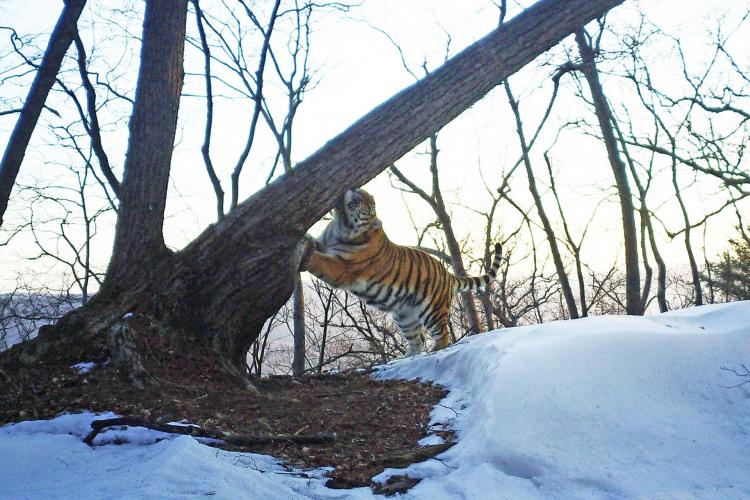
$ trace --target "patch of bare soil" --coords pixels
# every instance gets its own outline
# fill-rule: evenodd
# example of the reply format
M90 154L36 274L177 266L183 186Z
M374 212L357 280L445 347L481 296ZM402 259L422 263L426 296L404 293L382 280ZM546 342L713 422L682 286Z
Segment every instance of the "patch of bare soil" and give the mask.
M42 362L23 368L14 361L4 363L0 354L0 424L22 420L50 418L62 413L89 410L96 412L112 411L124 416L133 416L158 424L185 419L204 428L230 435L264 439L282 435L333 437L328 442L299 444L289 439L267 439L267 443L227 447L270 454L293 466L304 468L334 467L327 484L332 487L372 486L376 491L388 494L404 491L420 480L401 475L381 485L372 483L370 478L388 467L400 467L429 458L451 446L421 447L416 442L428 433L429 411L448 391L436 385L401 381L377 381L362 373L317 376L256 378L251 380L260 393L253 394L216 366L215 356L205 353L169 351L157 345L145 345L145 367L155 380L143 390L135 389L105 363L109 356L105 345L68 348L49 353ZM82 375L70 366L81 361L96 361L98 367Z

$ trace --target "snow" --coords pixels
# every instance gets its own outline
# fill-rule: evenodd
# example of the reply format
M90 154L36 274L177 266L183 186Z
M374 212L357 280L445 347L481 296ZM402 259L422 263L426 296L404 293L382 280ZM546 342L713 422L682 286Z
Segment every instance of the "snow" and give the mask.
M750 497L750 387L726 389L738 383L737 377L720 367L735 367L750 360L750 302L708 306L647 317L599 317L518 328L475 337L439 353L386 365L378 376L436 380L452 390L444 403L458 413L450 420L458 435L458 444L434 460L408 468L409 475L430 476L409 492L415 497L476 496L507 498L735 498ZM446 418L443 407L436 421Z
M344 492L325 488L318 472L308 479L292 475L271 457L257 454L227 452L203 445L190 436L177 436L140 428L104 432L94 440L96 447L92 448L82 442L82 438L89 432L91 420L97 418L114 418L114 414L83 414L63 415L49 421L31 421L8 425L0 429L0 455L3 459L0 469L0 498L63 498L118 499L143 498L153 499L204 496L225 499L243 498L288 499L315 497L322 498L366 498L371 496L368 489L361 488ZM127 439L130 443L118 446L101 444L117 439Z
M98 365L94 362L80 362L70 366L74 369L79 372L77 373L84 374L88 373Z
M432 413L431 429L455 429L458 443L438 457L402 470L387 470L375 479L406 473L424 479L403 496L410 498L750 498L750 384L730 389L742 380L727 370L750 362L750 301L695 308L646 317L598 317L502 330L473 337L440 352L392 362L378 369L376 377L433 380L452 390ZM371 498L370 489L333 490L323 487L322 470L292 473L269 456L221 451L204 445L189 436L176 436L142 429L110 430L97 436L94 449L82 443L92 419L115 416L85 413L0 427L0 498L181 498L206 495L218 498ZM435 434L421 440L424 446L441 440ZM125 439L131 443L118 446L107 444Z

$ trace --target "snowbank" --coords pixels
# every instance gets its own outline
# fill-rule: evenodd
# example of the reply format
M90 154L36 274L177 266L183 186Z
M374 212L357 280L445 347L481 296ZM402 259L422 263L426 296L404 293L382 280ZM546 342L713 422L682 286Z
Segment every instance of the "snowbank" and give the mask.
M447 398L432 412L435 426L447 423L458 432L458 444L435 459L407 468L408 475L426 478L404 496L414 498L750 498L750 385L728 389L742 381L721 367L735 368L750 363L750 302L702 307L644 318L601 317L497 331L469 339L442 352L394 362L381 368L377 377L431 379L452 389ZM0 498L181 498L206 495L216 498L370 498L369 488L345 491L325 489L318 470L307 479L291 474L270 457L255 454L223 452L203 445L188 436L173 436L138 429L126 431L133 444L90 448L81 442L93 414L65 415L50 421L25 422L0 428ZM97 444L116 441L124 431L109 431L97 437Z
M207 496L222 499L261 498L266 499L343 498L372 497L368 489L342 492L325 488L320 477L324 471L315 471L307 479L291 474L271 457L257 454L227 452L203 445L190 436L177 436L139 428L117 431L109 430L96 437L95 444L100 445L120 438L128 440L130 444L89 447L81 441L90 429L90 421L95 418L112 418L114 414L85 414L65 415L49 421L32 421L0 427L0 498L29 499L66 498L107 499L169 499Z
M737 385L741 380L721 368L750 363L750 302L701 307L643 318L625 317L599 317L505 330L475 337L440 353L386 365L380 372L380 377L421 378L438 381L452 390L444 404L457 412L439 407L435 420L450 419L458 434L458 444L435 460L410 467L409 474L431 476L409 492L415 497L548 498L750 498L750 384L733 390L721 386Z

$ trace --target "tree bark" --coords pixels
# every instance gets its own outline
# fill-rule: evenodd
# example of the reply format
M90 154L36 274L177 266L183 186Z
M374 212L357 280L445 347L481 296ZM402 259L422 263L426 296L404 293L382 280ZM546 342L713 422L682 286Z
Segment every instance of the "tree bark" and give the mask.
M77 32L77 22L87 0L65 0L65 5L52 33L43 57L29 91L0 163L0 228L3 223L3 218L11 193L28 145L48 95L55 81L65 55Z
M305 370L305 306L303 286L300 274L296 272L295 277L295 284L293 296L293 339L294 345L293 352L292 373L294 377L301 377Z
M87 338L111 327L123 312L134 311L154 317L162 327L193 339L189 346L204 345L211 348L225 366L244 371L246 353L267 319L275 313L291 295L298 266L297 245L306 230L332 208L346 189L363 184L439 130L511 74L582 25L618 4L623 0L543 0L461 52L425 78L383 103L292 170L230 211L220 222L209 227L183 250L173 255L165 252L161 232L166 184L182 73L180 56L183 48L186 0L153 0L147 4L142 67L136 101L113 259L102 291L82 310L72 313L58 323L58 333L82 332ZM157 33L146 33L154 30L156 18L163 22ZM152 40L161 36L163 42L152 48ZM147 120L144 111L156 113ZM151 74L158 65L158 75Z
M626 312L630 315L642 315L644 311L641 303L640 290L640 277L638 257L638 242L633 203L625 165L620 157L612 125L612 114L601 84L592 49L587 40L582 27L576 31L575 36L583 63L581 69L588 83L592 97L596 114L602 133L612 170L614 175L620 201L623 224L626 272Z
M130 282L131 278L142 279L143 273L154 262L168 253L164 243L162 231L172 153L175 136L179 102L183 81L183 61L187 8L187 0L151 0L146 3L140 66L134 107L129 126L130 134L120 197L120 204L112 256L104 285L117 281Z

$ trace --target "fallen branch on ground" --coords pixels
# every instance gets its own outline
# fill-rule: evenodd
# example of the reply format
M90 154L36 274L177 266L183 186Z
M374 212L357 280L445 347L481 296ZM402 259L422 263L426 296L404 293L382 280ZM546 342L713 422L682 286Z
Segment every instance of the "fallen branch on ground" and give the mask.
M107 419L95 420L91 422L92 431L82 440L87 444L93 447L93 440L105 428L116 426L142 427L158 431L220 440L229 445L241 447L259 446L285 442L299 445L318 444L325 444L334 442L336 438L336 433L300 434L282 434L251 436L225 433L219 430L207 429L192 425L165 424L156 422L151 422L139 417L130 416Z
M346 489L370 485L376 493L386 493L391 488L387 487L388 481L384 484L372 482L369 478L377 475L387 468L393 468L398 469L433 458L455 445L455 441L450 440L443 443L421 447L417 449L392 454L377 458L367 463L364 469L368 471L358 477L352 478L345 475L337 476L335 471L325 484L327 488ZM400 489L407 485L399 483L392 492L405 491ZM405 477L410 481L414 481L406 490L421 479Z
M376 461L378 463L387 465L390 468L403 468L415 463L422 462L434 457L450 448L457 443L453 441L448 441L438 444L426 446L406 452L386 456Z

